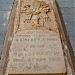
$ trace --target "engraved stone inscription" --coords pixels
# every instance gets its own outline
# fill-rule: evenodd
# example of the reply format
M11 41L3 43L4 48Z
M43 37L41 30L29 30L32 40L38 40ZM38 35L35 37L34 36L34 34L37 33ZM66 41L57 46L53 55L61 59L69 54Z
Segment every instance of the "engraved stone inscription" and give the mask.
M39 74L44 73L49 74L47 73L54 74L63 74L61 73L65 74L66 72L65 62L63 52L62 45L61 41L57 24L55 16L54 9L52 8L51 1L49 0L18 0L18 5L16 9L16 13L14 23L13 37L11 47L10 45L9 56L9 61L7 67L7 73L10 74L15 74L13 75L18 74L16 75L21 74Z
M35 73L65 73L66 71L64 59L62 47L59 35L57 33L47 30L24 30L26 31L21 31L15 34L14 38L13 39L12 45L11 45L9 54L9 58L11 58L8 66L9 72L11 75L12 73L19 74Z

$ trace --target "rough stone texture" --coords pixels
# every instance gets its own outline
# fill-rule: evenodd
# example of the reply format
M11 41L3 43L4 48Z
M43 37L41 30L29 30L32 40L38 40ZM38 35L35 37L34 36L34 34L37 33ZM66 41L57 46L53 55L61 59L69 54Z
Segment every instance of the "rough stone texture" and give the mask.
M66 70L64 58L62 47L59 36L57 33L50 31L46 30L42 31L44 30L24 30L26 31L21 31L15 34L13 40L12 44L10 48L11 48L9 53L9 57L10 61L9 60L7 71L8 69L8 74L30 74L28 73L32 74L32 73L36 74L39 73L37 74L42 73L48 73L53 74L51 73L55 74L53 73L57 74L60 73L60 74L64 73L65 75L66 71Z
M72 43L72 46L75 52L75 39L74 38L75 38L75 31L74 30L75 30L75 25L74 24L75 24L74 13L75 12L75 0L57 0L59 2L60 8L61 8L62 14L63 14L64 20L66 24L66 26L68 30L68 33L70 37L71 43ZM14 0L0 0L0 56L2 53L1 51L2 51L3 48L4 37L5 37L5 34L7 29L7 19L9 17L9 13L11 9L11 7ZM72 18L70 19L70 18ZM69 15L70 14L70 15ZM5 15L5 16L4 15ZM4 16L4 17L3 16ZM4 34L4 35L3 34Z
M75 20L75 19L73 19L73 15L72 14L74 13L74 1L73 0L58 0L59 4L60 4L61 9L64 9L62 10L63 16L64 18L66 18L67 20L64 19L66 23L67 22L67 25L66 25L69 30L68 32L69 33L69 36L71 34L70 38L72 42L72 46L73 46L73 48L75 48L75 44L74 44L75 42L74 42L74 36L73 35L74 35L74 31L71 31L71 30L75 30L73 29L75 26L71 26L72 23L74 25L75 21L72 20ZM7 9L7 7L11 7L9 5L13 5L11 4L10 0L7 2L7 0L5 1L5 0L0 0L1 2L0 3L3 5L1 6L2 8L0 9L1 15L7 13L8 11L6 10ZM5 34L0 36L1 38L5 37L6 30L5 29L6 29L6 27L5 24L3 24L3 29L2 28L0 29L1 31L0 31L2 34ZM1 42L1 48L0 49L2 49L3 43ZM70 19L66 17L69 17L70 16L72 19ZM72 7L69 7L70 3ZM6 9L2 9L6 7ZM0 21L4 23L5 21L3 22L3 21ZM72 16L69 15L70 13ZM70 31L73 33L70 33ZM66 5L67 7L64 6ZM7 4L6 6L5 4ZM3 18L1 17L1 19ZM71 36L73 36L72 38ZM3 41L5 40L3 39ZM67 11L69 11L67 12ZM4 13L4 12L6 12ZM65 13L67 13L65 14ZM13 0L12 0L13 1ZM2 4L3 3L3 4ZM9 10L9 9L8 9ZM71 11L72 10L72 11ZM67 14L68 14L68 15ZM70 21L71 21L71 22ZM73 22L72 22L73 21ZM4 26L5 26L5 27ZM3 33L4 32L4 33Z
M62 44L60 38L59 31L57 25L57 21L56 23L54 12L52 7L49 1L49 0L44 1L38 0L32 0L31 3L26 1L31 1L29 0L23 0L22 3L18 3L17 9L16 16L14 24L15 25L13 35L12 45L10 46L9 55L9 61L7 69L7 74L41 74L39 73L44 74L42 73L47 74L47 73L55 75L56 74L65 75L66 71L65 61L64 58Z

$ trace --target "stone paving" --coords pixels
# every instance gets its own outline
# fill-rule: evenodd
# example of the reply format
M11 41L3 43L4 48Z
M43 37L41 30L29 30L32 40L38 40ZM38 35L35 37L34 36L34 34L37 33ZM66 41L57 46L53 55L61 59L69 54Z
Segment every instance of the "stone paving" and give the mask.
M69 35L71 42L74 52L75 54L75 0L58 0L59 5L61 9L62 14L66 25L66 27L68 31L67 31Z
M7 30L7 23L9 16L12 6L14 0L0 0L0 56L2 53L3 46L4 42L4 38Z

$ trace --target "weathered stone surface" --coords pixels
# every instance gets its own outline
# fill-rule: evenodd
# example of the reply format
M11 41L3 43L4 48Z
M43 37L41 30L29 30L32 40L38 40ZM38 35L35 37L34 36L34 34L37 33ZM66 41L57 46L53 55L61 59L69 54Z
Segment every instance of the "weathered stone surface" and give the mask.
M18 33L14 35L13 41L11 46L9 56L10 60L8 66L9 67L8 70L9 74L17 74L18 72L18 74L22 73L20 74L35 73L65 73L66 71L64 59L62 47L60 39L59 34L56 33L48 30L27 30L19 32Z
M14 21L15 26L14 28L12 44L10 48L9 55L9 61L7 69L7 74L15 74L13 75L18 74L48 74L63 75L61 74L65 75L66 71L65 60L64 61L63 49L59 33L56 20L55 17L54 12L50 3L50 0L32 0L30 1L32 2L28 2L31 0L24 0L22 2L18 3L18 5L16 14L15 23Z

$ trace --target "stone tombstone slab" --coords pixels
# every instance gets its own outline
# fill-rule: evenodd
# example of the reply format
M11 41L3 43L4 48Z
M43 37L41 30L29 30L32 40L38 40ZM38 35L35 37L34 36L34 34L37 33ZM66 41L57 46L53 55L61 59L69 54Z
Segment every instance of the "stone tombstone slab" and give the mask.
M7 74L10 75L10 74L14 75L18 74L17 75L21 74L20 75L32 74L36 75L37 74L42 74L59 75L65 75L66 71L65 61L64 58L62 45L59 32L57 25L57 23L55 19L54 12L51 6L51 4L48 4L50 0L44 1L46 0L32 0L30 4L29 1L31 0L23 0L20 5L21 6L20 11L21 11L19 16L18 14L17 14L19 10L18 10L19 8L19 4L17 8L18 8L16 14L17 17L15 19L15 23L14 21L15 25L14 30L13 34L14 33L13 37L12 44L9 51L9 61L7 69ZM20 18L20 20L17 19L18 15ZM19 26L17 23L19 20Z

